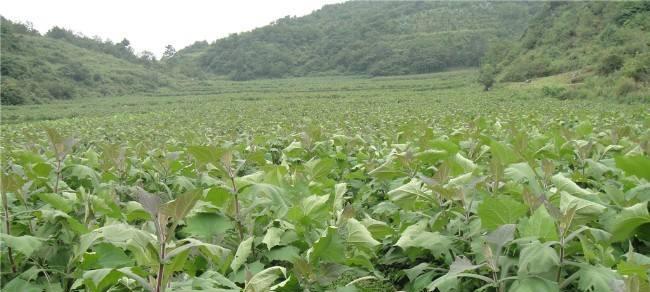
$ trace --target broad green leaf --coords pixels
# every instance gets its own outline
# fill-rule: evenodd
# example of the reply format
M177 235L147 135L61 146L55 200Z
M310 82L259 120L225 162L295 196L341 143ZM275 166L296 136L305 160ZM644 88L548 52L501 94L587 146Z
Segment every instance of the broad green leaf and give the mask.
M281 229L276 227L270 227L272 228L268 228L262 242L263 243L267 246L268 250L270 250L274 247L280 244L282 234L285 232Z
M490 144L490 149L492 156L499 160L503 165L507 165L513 163L518 160L514 154L515 152L508 146L496 140L492 140Z
M271 291L273 285L277 280L281 278L286 277L286 269L283 267L275 266L266 269L256 274L248 281L246 283L244 291L249 292L254 292Z
M558 240L557 230L555 226L555 221L551 215L547 212L546 208L542 205L536 210L530 218L524 219L520 222L519 227L520 237L535 237L541 240L547 241L551 241Z
M637 228L645 224L650 224L650 215L648 212L648 202L646 201L623 209L612 221L609 225L608 231L612 234L612 241L616 242L628 239L633 235Z
M616 166L624 171L627 175L634 175L640 178L643 178L650 181L650 160L647 156L641 155L634 155L632 156L616 156L615 158Z
M446 255L451 248L453 243L452 239L437 232L431 232L425 231L427 222L421 221L406 228L403 232L395 245L405 250L412 247L421 248L429 250L436 256Z
M410 209L414 208L415 201L419 199L432 200L431 191L424 188L421 181L417 179L412 179L410 182L388 192L389 199L399 206L403 208Z
M537 179L537 176L529 164L525 162L518 163L512 164L504 170L504 175L509 179L515 182L520 183L526 183L531 189L535 195L540 195L543 191Z
M374 239L371 234L366 228L366 227L354 218L349 218L346 224L348 233L347 242L353 244L358 245L369 248L373 248L381 244L380 242Z
M333 212L337 212L343 209L343 203L344 199L343 197L345 194L347 190L347 184L345 183L339 183L335 185L335 186L333 202Z
M198 189L194 189L179 195L176 199L166 203L161 206L160 211L161 214L171 217L176 221L182 220L189 212L194 206L202 194L202 190Z
M74 202L58 194L52 193L40 193L38 195L39 199L47 203L56 209L60 210L67 213L71 212Z
M322 159L313 159L305 163L305 166L308 170L312 178L316 180L327 176L336 166L336 160L329 158L324 158Z
M338 228L329 225L324 235L322 236L313 244L311 253L309 257L310 261L314 263L323 262L329 262L340 263L345 260L345 250L341 239L338 233Z
M117 283L117 281L124 275L118 271L111 268L103 268L94 270L86 271L83 274L84 284L92 291L102 291L107 288Z
M209 239L216 235L223 234L228 230L232 229L233 225L231 221L227 218L219 214L213 213L195 213L197 214L187 217L185 220L187 227L183 230L188 233L199 237Z
M518 279L514 281L512 285L508 291L511 292L542 292L540 291L549 292L560 291L558 283L539 277L518 277Z
M518 202L511 198L502 196L503 197L488 197L478 206L478 214L481 221L481 226L491 231L501 225L508 224L516 224L519 219L526 214L527 210L526 206Z
M230 266L234 272L238 271L241 266L245 264L248 257L251 253L253 246L253 241L254 237L250 237L240 243L233 259Z
M3 290L8 292L12 291L21 292L40 292L44 291L44 287L35 283L29 282L19 277L14 277L13 279L3 284Z
M580 269L577 273L579 279L578 284L578 288L582 291L607 292L612 291L611 287L613 287L621 278L611 269L601 266L594 266L584 263L579 264Z
M286 246L275 248L264 254L269 260L279 260L283 261L292 262L298 258L299 258L300 249L296 247L290 245Z
M606 206L584 199L571 195L565 192L561 192L560 205L560 210L567 210L573 208L575 208L577 214L588 216L594 215L598 215L606 210Z
M14 236L2 233L1 232L0 237L5 244L15 250L21 253L27 257L30 257L33 253L41 248L44 240L30 235Z
M518 270L518 275L531 275L542 274L556 269L559 265L560 260L556 251L547 244L543 244L538 242L534 242L527 245L522 249L519 257Z
M561 174L555 174L551 179L552 183L561 191L565 191L571 195L584 196L591 196L595 194L595 193L584 189L580 187L574 182L568 178L565 177Z
M117 268L121 267L132 266L134 263L133 259L126 255L123 250L111 244L106 243L96 244L93 249L98 256L98 264L103 267L110 268Z

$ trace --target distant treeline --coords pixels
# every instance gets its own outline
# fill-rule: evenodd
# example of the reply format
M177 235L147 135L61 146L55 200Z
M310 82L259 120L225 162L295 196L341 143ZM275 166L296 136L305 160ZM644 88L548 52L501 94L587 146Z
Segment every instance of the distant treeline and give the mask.
M453 67L469 67L478 65L490 42L499 39L515 39L523 32L532 16L540 5L536 3L514 2L362 2L352 1L343 4L329 5L307 16L282 18L267 26L245 33L235 34L210 44L198 57L197 63L202 71L227 76L234 80L327 74L365 74L375 76L437 72ZM181 50L177 56L182 56L185 52Z
M427 73L447 70L456 67L481 67L479 80L488 89L497 81L520 81L572 71L571 88L545 88L544 94L560 98L588 97L592 96L638 98L646 94L650 77L650 1L604 2L378 2L350 1L342 4L328 5L306 16L281 18L269 25L247 32L231 35L213 42L199 41L177 52L169 45L159 61L151 52L135 52L127 39L117 42L84 36L59 27L54 27L42 35L27 24L15 23L2 17L1 32L2 104L38 103L52 99L67 99L84 96L106 96L155 91L165 87L177 88L177 84L190 84L198 79L228 78L234 80L349 74L373 76Z

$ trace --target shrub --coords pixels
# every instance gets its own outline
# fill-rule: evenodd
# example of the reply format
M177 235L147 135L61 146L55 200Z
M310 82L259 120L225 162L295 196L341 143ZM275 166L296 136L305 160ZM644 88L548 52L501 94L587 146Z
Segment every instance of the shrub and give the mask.
M623 74L628 77L633 79L638 82L650 81L650 53L645 53L630 59L625 65L623 69Z
M50 82L45 85L45 87L51 97L55 99L72 99L75 95L75 88L71 85L67 83L61 82Z
M614 92L616 96L621 97L627 96L630 93L634 91L638 88L636 83L633 78L625 77L618 80L614 88Z
M17 105L24 104L28 95L28 91L27 91L22 87L20 85L15 79L5 78L1 82L0 97L0 104L5 105Z
M599 73L603 74L604 75L608 75L622 68L624 60L619 56L615 54L611 54L602 59L598 69Z
M482 84L484 85L484 90L487 91L492 87L495 82L495 70L493 66L489 64L482 66L480 69L478 81Z
M554 86L545 86L542 88L542 92L544 96L553 98L562 99L566 99L566 92L567 92L566 88Z

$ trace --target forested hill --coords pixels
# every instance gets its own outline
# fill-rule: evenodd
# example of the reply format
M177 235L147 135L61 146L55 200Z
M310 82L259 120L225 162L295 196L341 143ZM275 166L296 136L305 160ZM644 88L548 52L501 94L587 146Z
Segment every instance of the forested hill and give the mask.
M483 66L493 67L501 81L522 81L534 78L566 73L572 86L567 90L549 87L545 90L548 95L564 98L597 96L604 97L623 97L627 100L638 98L647 100L650 96L648 89L650 80L650 1L604 2L586 1L584 2L555 2L545 3L520 39L513 41L502 40L493 44L483 60Z
M136 55L127 40L117 43L79 36L70 31L55 27L43 35L24 24L12 22L1 17L1 72L2 104L38 103L56 99L69 99L77 97L112 96L138 92L153 91L170 84L173 80L164 73L161 66L153 58L151 54Z
M453 67L477 66L490 41L497 39L517 39L526 28L529 21L541 5L537 3L510 2L380 2L353 1L340 4L328 5L304 17L284 17L267 26L248 32L232 35L207 45L200 43L186 50L179 51L169 64L185 69L194 67L203 72L225 75L234 80L327 74L351 74L390 75L434 72Z

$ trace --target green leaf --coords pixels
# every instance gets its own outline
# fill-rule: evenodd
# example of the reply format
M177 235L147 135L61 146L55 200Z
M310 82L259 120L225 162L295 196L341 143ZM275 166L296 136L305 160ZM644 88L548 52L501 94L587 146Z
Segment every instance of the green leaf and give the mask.
M581 291L606 292L612 291L611 287L619 281L620 281L620 277L612 270L608 268L601 266L594 266L584 263L579 264L580 269L577 273L579 278L578 287Z
M282 246L284 247L275 248L264 254L269 260L278 260L290 262L294 262L295 259L299 258L300 249L296 247L292 246Z
M554 249L547 244L543 244L538 242L534 242L527 245L522 249L520 253L518 267L519 267L518 274L521 275L531 275L542 274L556 269L559 265L559 257Z
M176 199L166 203L161 206L160 211L161 214L171 217L176 221L182 220L189 212L194 206L202 194L202 190L198 189L194 189L179 195Z
M413 179L408 183L403 185L396 188L392 190L387 193L390 200L394 202L399 206L406 209L413 209L415 206L415 201L419 199L432 200L431 191L424 188L421 181L417 179Z
M86 271L84 272L82 278L83 276L84 284L92 291L102 291L107 288L117 283L117 282L123 275L122 273L111 268L104 268L100 269Z
M547 212L546 208L542 205L536 210L530 218L524 219L520 222L519 226L519 230L521 237L536 237L539 239L546 241L551 241L558 240L557 230L555 226L555 222L552 216Z
M75 203L73 201L69 200L58 194L52 193L41 193L39 194L38 195L39 199L47 203L56 209L60 210L66 213L68 213L72 211L72 207Z
M515 152L508 146L493 139L490 144L490 150L493 156L502 163L500 164L507 165L513 163L518 160L514 154Z
M7 291L34 292L40 292L45 291L43 286L35 284L36 283L29 282L19 277L14 277L11 281L4 283L3 291Z
M451 248L453 243L452 239L437 232L431 232L425 231L427 225L425 221L421 221L406 228L403 232L395 245L400 247L405 250L412 247L427 249L437 256L446 255Z
M551 179L552 183L561 191L565 191L571 195L586 196L592 196L596 194L596 193L584 189L578 186L576 183L560 174L555 174Z
M184 230L185 231L192 235L203 238L210 239L214 236L220 234L224 234L228 230L232 229L233 225L231 221L227 218L219 214L213 213L197 213L194 215L190 216L185 219L187 226Z
M608 229L612 236L611 240L615 242L622 241L632 237L638 227L650 223L650 215L648 212L648 202L646 201L623 209L613 220Z
M531 189L535 195L542 194L543 191L538 181L535 173L528 163L524 162L512 164L504 170L505 177L517 183L526 183Z
M542 291L547 292L560 291L559 286L556 282L548 280L543 278L537 277L518 277L516 281L514 281L508 292L538 292Z
M0 237L5 244L15 250L21 253L27 257L31 257L32 253L40 249L43 244L43 239L28 235L18 236L14 236L2 233Z
M248 257L251 254L253 242L254 237L249 237L249 238L245 240L240 243L237 250L232 262L231 262L230 266L235 273L243 264L245 264Z
M216 147L210 146L187 146L187 152L195 158L198 166L204 166L210 163L216 166L219 164L220 154Z
M605 211L607 207L597 203L588 200L573 196L565 192L561 192L560 205L560 210L567 210L573 208L575 208L577 214L588 216L594 215L598 215Z
M275 282L279 279L286 276L286 269L283 267L275 266L266 269L256 274L248 281L246 283L244 291L251 292L272 291L272 287Z
M366 227L354 218L349 218L346 225L348 233L347 242L353 244L362 246L368 248L373 248L381 244L380 242L374 239L371 234L366 228Z
M312 179L317 180L321 178L326 177L337 165L335 160L330 158L325 158L321 159L313 159L305 163L305 166L311 175Z
M266 233L262 241L262 243L266 244L266 245L269 251L270 250L274 247L280 244L282 234L285 232L281 229L276 227L270 227L272 228L268 228Z
M481 225L488 230L496 229L498 226L506 224L516 224L519 218L520 218L526 214L527 210L525 205L514 200L514 199L507 197L488 197L478 206L478 214L481 221Z
M227 189L222 187L212 187L207 193L205 197L205 200L210 203L216 207L224 207L229 200L230 200L233 195L231 194L230 190Z
M310 262L317 263L321 261L325 262L329 262L340 263L345 261L345 250L341 239L337 231L337 227L329 226L326 231L324 236L322 236L314 243L312 247L312 251L309 258Z
M614 157L617 167L622 170L629 175L634 175L640 178L643 178L650 181L650 158L646 156L642 155L635 155L631 156L618 156Z
M126 255L123 250L111 244L106 243L97 244L93 249L99 257L97 262L100 266L108 268L117 268L121 267L132 266L134 263L133 259Z

